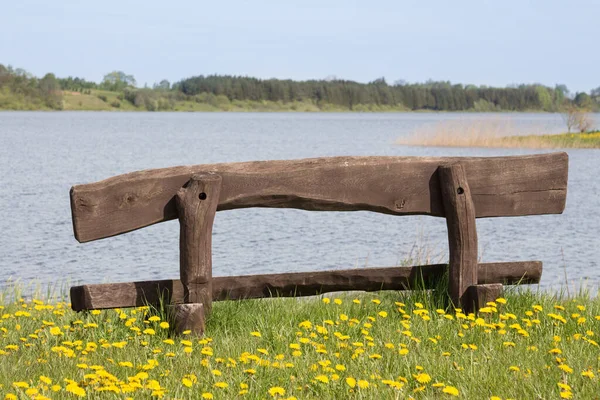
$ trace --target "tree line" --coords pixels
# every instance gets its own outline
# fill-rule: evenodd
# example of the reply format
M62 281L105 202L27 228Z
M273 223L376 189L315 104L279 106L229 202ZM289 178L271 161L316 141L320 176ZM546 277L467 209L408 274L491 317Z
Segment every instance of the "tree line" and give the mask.
M331 105L348 110L361 110L372 106L376 109L390 109L446 111L540 111L557 112L569 107L591 110L600 110L600 86L589 93L581 92L571 94L565 85L550 87L539 84L512 85L504 88L456 84L446 81L428 81L424 83L407 83L401 80L389 85L383 77L366 84L335 78L303 81L272 79L261 79L249 77L220 75L195 76L172 84L164 79L151 87L138 88L134 76L120 71L113 71L105 75L102 82L98 83L77 77L58 78L50 72L40 79L22 69L0 64L0 109L7 108L6 102L9 97L28 104L30 109L40 108L62 109L63 91L75 91L87 94L100 90L118 92L120 100L129 102L135 106L153 111L172 109L176 101L194 101L218 106L228 102L275 102L282 103L305 102L324 109Z
M401 106L409 110L458 111L521 111L540 110L552 112L560 111L566 103L589 108L597 107L600 103L600 88L595 89L598 93L594 98L586 93L578 93L571 99L566 85L557 85L553 88L537 84L525 84L502 88L456 84L445 81L432 81L410 84L400 81L390 85L382 77L366 84L352 81L335 79L300 81L271 79L265 80L248 77L210 75L188 78L174 84L173 88L189 96L207 93L217 96L225 96L230 100L271 101L287 102L298 101L308 101L318 105L333 104L352 110L358 105Z

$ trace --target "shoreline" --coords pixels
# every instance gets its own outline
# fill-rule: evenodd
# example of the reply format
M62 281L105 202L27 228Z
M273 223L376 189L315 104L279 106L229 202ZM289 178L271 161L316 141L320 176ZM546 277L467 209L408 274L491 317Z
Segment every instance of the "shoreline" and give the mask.
M18 109L0 108L0 113L7 112L44 112L53 113L76 112L95 112L118 113L313 113L317 114L322 113L365 114L480 114L491 115L514 114L530 114L551 115L555 114L560 115L560 112L551 112L540 110L512 111L484 111L486 112L472 110L450 111L424 110L375 110L371 111L340 109L326 109L304 110L282 109L266 109L260 108L223 110L225 109L195 110L162 110L152 111L137 108L131 109L106 109L102 108L94 109L58 109L42 108L30 109L22 108Z

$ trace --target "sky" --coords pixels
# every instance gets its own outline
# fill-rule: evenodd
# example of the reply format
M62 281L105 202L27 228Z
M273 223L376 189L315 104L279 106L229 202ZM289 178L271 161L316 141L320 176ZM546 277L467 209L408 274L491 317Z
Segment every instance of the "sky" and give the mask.
M571 91L587 91L600 86L600 0L440 0L344 1L331 0L215 1L187 0L119 0L3 0L0 9L0 63L22 68L40 77L50 71L60 77L77 76L98 82L110 71L120 70L135 77L139 87L166 79L173 82L195 75L220 74L302 80L332 77L367 82L384 76L389 84L396 81L423 82L429 79L502 87L517 83L566 84Z

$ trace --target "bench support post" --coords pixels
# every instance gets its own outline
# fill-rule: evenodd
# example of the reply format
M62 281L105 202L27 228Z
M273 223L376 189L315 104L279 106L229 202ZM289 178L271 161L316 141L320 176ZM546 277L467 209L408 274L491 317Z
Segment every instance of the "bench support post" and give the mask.
M478 244L475 217L475 209L464 169L460 163L439 166L438 171L442 198L447 225L449 245L449 277L448 292L450 299L455 307L465 307L467 312L471 311L472 301L468 301L465 295L467 290L470 286L477 285L478 278L477 273Z
M476 311L486 306L486 303L494 301L502 295L503 287L502 283L495 283L493 284L483 284L473 285L467 288L467 291L465 295L464 306L467 309Z
M204 331L204 317L210 314L212 306L212 228L219 199L222 179L219 175L212 173L201 173L191 177L187 184L178 191L175 197L177 211L180 224L180 277L184 292L184 304L174 306L175 328L178 333L190 329L194 335L202 335Z

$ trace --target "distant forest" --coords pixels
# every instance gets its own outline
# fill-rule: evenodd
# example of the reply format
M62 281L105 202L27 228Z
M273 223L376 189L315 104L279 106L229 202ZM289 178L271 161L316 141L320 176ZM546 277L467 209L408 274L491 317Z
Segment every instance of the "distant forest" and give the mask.
M383 77L368 83L362 83L334 78L319 80L300 81L231 76L212 75L191 77L172 84L165 79L149 87L138 88L134 77L121 71L114 71L104 76L103 82L98 83L75 77L59 78L50 72L40 79L24 70L0 64L0 109L63 109L63 94L75 92L99 97L113 107L122 108L123 103L136 108L154 111L175 109L178 102L205 103L219 109L227 109L227 104L248 105L266 103L282 104L303 103L325 110L372 111L386 110L409 111L425 110L436 111L536 111L559 112L566 107L575 107L591 111L600 110L600 87L587 92L570 93L565 85L557 84L554 88L538 84L523 84L500 88L471 85L455 84L445 81L428 81L424 83L407 83L401 80L390 85ZM105 92L116 92L114 99L108 99Z

